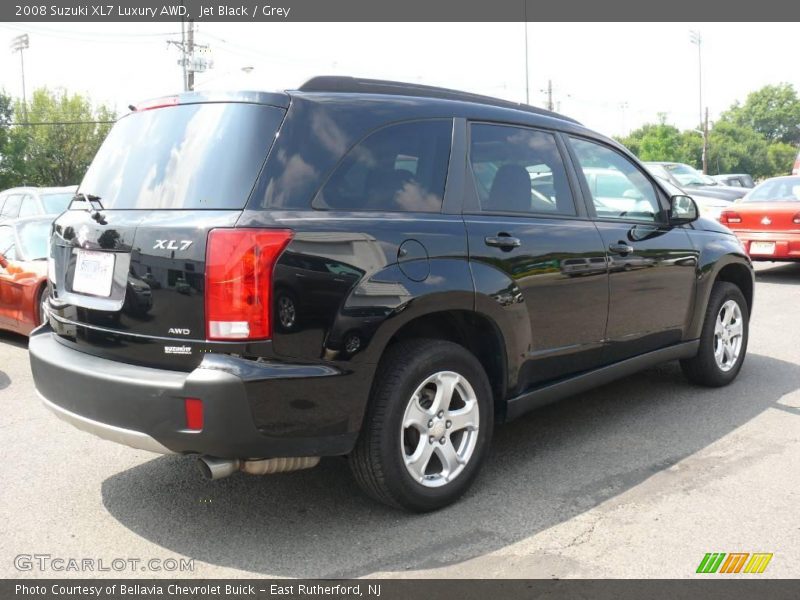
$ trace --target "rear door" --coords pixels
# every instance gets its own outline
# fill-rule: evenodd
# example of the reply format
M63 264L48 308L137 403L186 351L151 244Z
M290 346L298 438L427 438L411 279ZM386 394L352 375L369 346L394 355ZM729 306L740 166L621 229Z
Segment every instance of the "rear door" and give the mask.
M479 292L488 293L503 307L524 301L528 317L525 327L530 326L531 346L526 348L519 379L520 390L544 381L590 369L600 364L608 307L608 288L606 258L602 239L580 204L580 190L565 165L563 145L553 132L509 125L470 123L469 165L474 183L468 181L464 217L468 233L470 258ZM491 291L490 281L500 288Z
M616 149L593 140L566 136L574 161L581 174L584 197L602 239L609 266L609 289L610 297L608 323L605 335L608 344L604 362L611 363L682 341L694 300L696 276L697 254L685 229L666 224L666 198L643 170ZM595 186L588 185L590 178L594 180Z

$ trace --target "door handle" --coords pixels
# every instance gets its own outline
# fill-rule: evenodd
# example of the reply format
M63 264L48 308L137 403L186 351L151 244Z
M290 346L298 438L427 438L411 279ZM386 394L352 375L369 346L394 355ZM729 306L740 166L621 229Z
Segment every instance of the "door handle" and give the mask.
M615 254L629 254L634 252L634 248L631 246L623 242L616 243L609 244L609 251Z
M519 238L513 237L506 233L500 233L496 236L488 236L484 239L487 246L498 247L505 251L509 251L517 247L521 246L521 242Z

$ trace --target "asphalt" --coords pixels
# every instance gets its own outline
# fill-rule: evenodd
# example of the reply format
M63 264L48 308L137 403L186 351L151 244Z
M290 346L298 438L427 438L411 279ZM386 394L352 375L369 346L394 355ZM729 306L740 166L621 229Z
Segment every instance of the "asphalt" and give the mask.
M775 554L762 577L799 577L800 565L800 265L759 264L749 352L739 379L726 389L704 389L687 384L676 364L667 364L545 408L497 429L491 453L477 482L460 503L432 515L410 515L380 506L362 496L351 478L344 459L325 459L317 469L272 477L235 476L214 483L203 480L192 460L137 451L103 441L63 424L42 407L34 392L24 338L0 333L0 577L362 577L692 577L706 552L766 552ZM133 569L97 571L119 559L160 560L165 565L182 558L193 559L193 571L180 572ZM94 560L94 571L50 570L19 570L33 554L54 558Z

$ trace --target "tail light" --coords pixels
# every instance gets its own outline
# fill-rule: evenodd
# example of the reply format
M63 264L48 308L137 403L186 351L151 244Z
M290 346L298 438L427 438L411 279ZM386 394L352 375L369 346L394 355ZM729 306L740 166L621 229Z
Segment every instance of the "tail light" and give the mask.
M724 224L737 224L742 222L741 216L738 212L734 211L727 210L720 213L720 222Z
M800 224L800 212L794 215L792 221L795 224Z
M289 230L243 228L239 229L215 229L209 232L206 261L206 286L205 290L206 334L208 340L242 340L267 339L271 337L271 293L273 268L280 255L293 236L293 232Z

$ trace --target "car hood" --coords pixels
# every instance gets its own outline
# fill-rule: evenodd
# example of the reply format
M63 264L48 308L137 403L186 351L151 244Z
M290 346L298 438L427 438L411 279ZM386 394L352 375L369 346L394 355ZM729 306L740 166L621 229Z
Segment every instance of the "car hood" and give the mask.
M733 201L742 197L750 190L748 189L730 186L716 186L694 185L690 186L682 186L691 194L696 191L704 196L724 199Z

